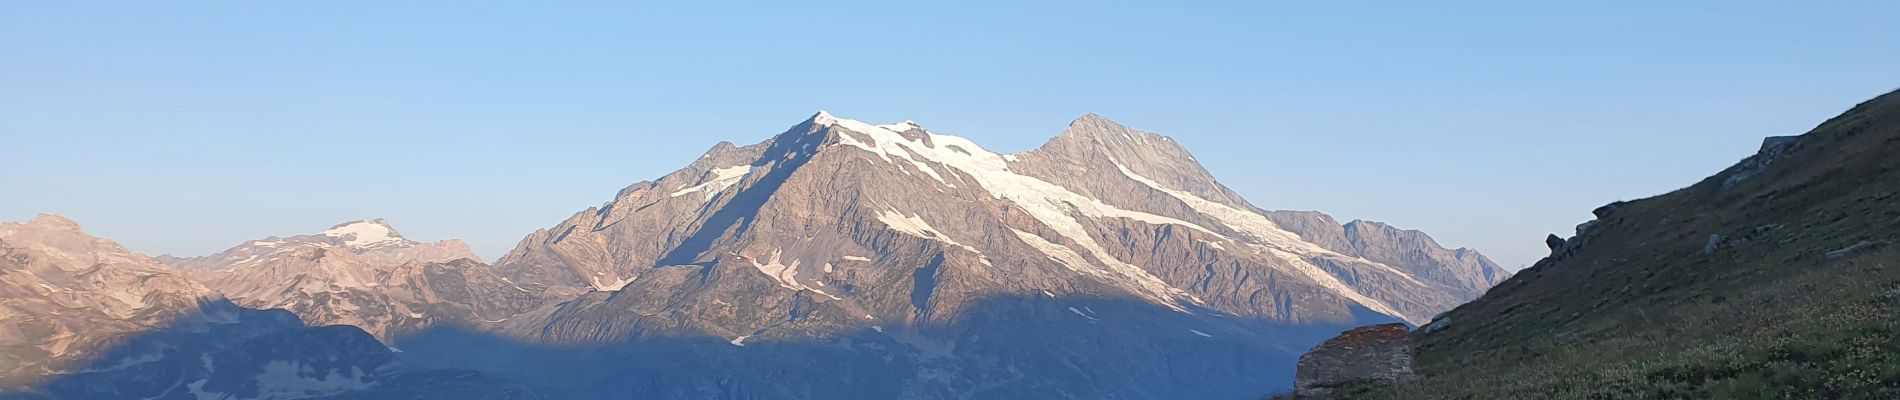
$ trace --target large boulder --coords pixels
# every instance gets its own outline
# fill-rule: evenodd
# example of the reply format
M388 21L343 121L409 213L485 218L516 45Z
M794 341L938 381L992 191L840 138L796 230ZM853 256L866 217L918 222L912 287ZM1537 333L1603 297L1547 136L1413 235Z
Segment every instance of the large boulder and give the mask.
M1412 365L1413 339L1406 325L1395 323L1355 328L1326 341L1308 352L1299 359L1295 381L1296 391L1299 396L1317 396L1326 394L1343 384L1360 381L1405 381L1413 378Z

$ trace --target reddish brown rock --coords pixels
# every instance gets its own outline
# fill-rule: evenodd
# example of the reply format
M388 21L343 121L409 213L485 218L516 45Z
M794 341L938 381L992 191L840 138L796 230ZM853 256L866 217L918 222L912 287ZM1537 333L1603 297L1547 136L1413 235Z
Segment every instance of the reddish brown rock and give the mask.
M1339 385L1355 381L1403 381L1413 378L1412 365L1413 339L1406 325L1395 323L1355 328L1323 343L1303 355L1298 362L1295 385L1298 395L1313 396L1326 394Z

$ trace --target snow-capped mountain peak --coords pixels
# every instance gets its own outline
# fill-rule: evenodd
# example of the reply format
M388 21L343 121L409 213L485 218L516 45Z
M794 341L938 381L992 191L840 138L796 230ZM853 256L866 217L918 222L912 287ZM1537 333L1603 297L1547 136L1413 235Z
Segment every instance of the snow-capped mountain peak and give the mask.
M881 125L877 127L896 132L902 133L915 130L919 131L923 130L922 126L916 122L911 120L905 120L895 124Z
M319 233L319 235L340 240L341 245L360 248L365 248L395 246L411 246L419 243L404 238L391 227L384 219L377 219L352 221L337 225L328 230Z
M1128 128L1095 114L1083 116L1038 150L1015 154L999 154L963 137L928 131L915 121L876 125L823 111L762 143L746 146L718 145L690 166L657 180L630 185L599 209L582 211L567 221L531 235L496 265L513 280L579 292L603 291L657 293L682 289L664 284L693 268L748 272L725 275L711 290L746 294L718 301L760 302L787 296L815 296L844 317L933 321L995 294L1084 294L1138 300L1178 312L1206 309L1238 316L1283 322L1340 321L1361 318L1360 310L1418 323L1476 293L1445 288L1487 287L1492 282L1459 283L1414 273L1427 267L1400 258L1372 256L1340 239L1314 243L1307 235L1341 229L1337 223L1281 227L1278 214L1255 208L1219 183L1171 138ZM733 336L756 333L767 321L679 321L668 322ZM907 293L912 301L891 303L889 293ZM522 320L521 332L543 332ZM1443 249L1402 248L1432 254ZM1456 265L1456 271L1484 266Z
M332 248L350 253L359 258L378 266L391 266L411 261L445 261L461 258L479 259L467 245L459 240L445 240L432 243L419 242L405 238L384 219L377 218L340 223L315 234L282 237L274 236L263 239L249 240L219 253L200 257L168 257L164 259L167 264L179 269L219 269L270 261L306 248Z
M423 244L403 237L383 218L345 222L314 234L251 240L217 254L203 257L168 259L164 261L241 306L287 309L315 323L356 325L380 337L421 326L428 321L427 311L438 308L430 302L475 291L513 294L523 290L493 275L465 243L455 239ZM481 303L471 299L457 299L458 304Z

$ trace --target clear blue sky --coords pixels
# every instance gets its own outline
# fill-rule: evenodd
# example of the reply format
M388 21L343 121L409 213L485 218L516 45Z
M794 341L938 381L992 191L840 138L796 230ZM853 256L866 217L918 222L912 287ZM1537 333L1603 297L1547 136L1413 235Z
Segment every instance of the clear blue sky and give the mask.
M1264 2L1177 4L1173 2L817 3L568 4L472 2L127 2L9 1L0 6L0 220L22 220L42 211L62 213L139 252L208 254L252 238L315 232L343 220L384 217L415 239L464 238L492 260L530 231L607 200L619 188L682 167L718 141L759 142L821 109L873 123L913 119L936 131L969 137L997 151L1030 150L1087 111L1178 139L1223 181L1263 208L1317 210L1425 230L1448 246L1474 246L1513 269L1540 258L1544 233L1567 232L1599 204L1665 192L1701 179L1754 151L1762 136L1796 134L1900 82L1900 2L1644 2L1537 5L1407 2L1354 5Z

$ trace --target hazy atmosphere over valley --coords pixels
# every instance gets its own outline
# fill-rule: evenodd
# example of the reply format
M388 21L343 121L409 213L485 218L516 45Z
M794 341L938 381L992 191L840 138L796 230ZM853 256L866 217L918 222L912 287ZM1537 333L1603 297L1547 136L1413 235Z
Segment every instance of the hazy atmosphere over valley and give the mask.
M1335 399L1900 398L1900 179L1899 6L1883 2L1531 5L1052 2L930 5L871 2L683 4L559 3L14 3L0 11L0 223L0 399Z

